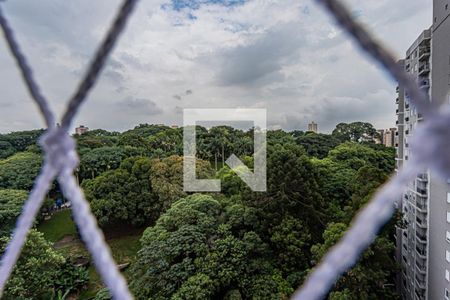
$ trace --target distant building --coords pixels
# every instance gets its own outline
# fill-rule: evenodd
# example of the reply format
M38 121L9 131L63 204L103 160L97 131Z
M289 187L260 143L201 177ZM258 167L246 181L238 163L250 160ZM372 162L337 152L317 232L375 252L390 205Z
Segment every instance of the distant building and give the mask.
M391 128L387 129L383 129L377 130L378 133L380 137L376 141L377 144L382 144L386 146L387 147L395 147L396 143L397 132L397 128Z
M312 122L308 124L308 131L314 132L317 133L318 131L318 124L313 121Z
M375 139L375 143L378 144L384 144L384 131L386 130L382 129L381 129L377 130L377 131L379 135L379 138Z
M81 135L89 131L89 128L84 126L85 125L81 125L75 129L75 133L78 135Z
M384 141L384 145L387 147L395 147L395 142L396 138L397 128L390 128L390 129L385 131Z
M173 129L175 129L179 128L179 126L175 124L173 125L171 125L172 130Z

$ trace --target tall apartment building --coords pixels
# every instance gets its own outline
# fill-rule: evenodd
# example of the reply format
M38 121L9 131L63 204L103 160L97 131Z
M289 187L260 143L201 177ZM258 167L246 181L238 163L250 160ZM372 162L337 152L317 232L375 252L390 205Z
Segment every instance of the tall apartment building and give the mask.
M385 130L383 129L377 130L378 134L379 134L380 138L376 140L376 143L385 145L387 147L394 147L396 144L398 139L396 138L397 136L397 128L390 128Z
M308 131L314 132L317 133L318 131L318 127L317 122L316 124L313 120L312 122L308 124Z
M424 171L412 182L408 186L402 198L401 207L406 228L397 231L397 257L402 267L400 285L401 293L404 299L426 299L428 262L427 252L428 232L427 220L428 212L427 208L428 198L428 174ZM397 89L398 95L396 101L398 107L396 112L398 116L397 124L398 128L397 135L398 139L397 148L397 167L407 163L411 154L409 150L409 139L413 134L415 128L423 118L410 103L409 96L401 85ZM431 47L431 28L422 32L406 53L406 58L399 62L417 81L424 90L429 92L430 57Z
M398 277L398 286L403 299L425 299L429 300L440 299L450 299L450 186L449 182L438 177L427 170L423 170L408 186L400 202L400 208L402 212L405 226L397 229L397 258L401 265L401 272ZM424 31L407 51L405 60L398 61L407 71L415 77L422 88L430 94L432 100L432 104L438 106L449 103L450 99L450 17L450 0L433 0L433 26L429 29ZM397 111L398 117L397 121L398 131L396 142L397 152L397 169L407 163L411 156L408 143L422 117L410 103L409 98L403 87L397 87L398 97L396 101L398 106Z

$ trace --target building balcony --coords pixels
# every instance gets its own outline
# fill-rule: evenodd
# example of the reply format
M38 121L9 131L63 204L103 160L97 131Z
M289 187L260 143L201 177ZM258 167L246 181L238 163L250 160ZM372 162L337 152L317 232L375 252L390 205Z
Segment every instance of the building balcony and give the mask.
M425 205L417 203L416 208L417 206L417 211L422 214L426 214L427 212L427 205Z
M398 104L399 104L400 100L399 97L397 97L395 103Z
M430 67L428 63L425 63L419 66L418 74L419 76L424 75L430 72Z
M424 48L419 48L419 60L424 60L429 58L431 53L430 48L428 47L422 47Z
M424 290L425 290L426 287L425 282L426 284L425 275L416 273L415 278L416 283L416 287L419 287L419 289Z
M424 300L425 298L425 291L422 289L415 289L415 298L413 299L418 300Z
M416 268L418 271L419 272L422 274L426 274L426 265L422 264L418 261L416 261Z
M416 235L416 240L420 243L426 245L427 243L426 237L424 236L422 236Z
M427 228L427 221L425 216L418 216L420 215L416 216L416 225L421 228Z
M426 199L419 197L417 197L416 202L416 207L420 210L421 210L422 214L424 211L426 214L427 210L427 199L425 198Z
M416 228L416 235L419 235L421 238L426 239L427 234L427 230L425 229L420 228Z
M417 175L417 180L423 182L428 182L428 174L426 173L422 173Z
M418 187L416 190L417 193L422 196L427 196L427 190L422 188Z
M420 244L416 245L416 252L418 256L419 257L423 259L426 259L426 256L427 254L425 246L420 246Z

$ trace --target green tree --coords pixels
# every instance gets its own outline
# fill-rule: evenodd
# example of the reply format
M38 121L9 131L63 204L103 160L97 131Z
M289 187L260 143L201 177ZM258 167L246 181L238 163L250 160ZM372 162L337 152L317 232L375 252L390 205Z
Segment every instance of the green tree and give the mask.
M0 134L0 160L18 152L26 151L29 146L37 146L38 139L44 132L43 128L39 130L21 131L6 134Z
M139 252L137 262L133 265L131 287L137 299L215 299L219 298L232 299L282 299L288 291L292 293L292 289L273 267L269 248L254 231L241 232L238 218L227 218L228 213L237 210L226 210L227 205L206 195L196 194L177 201L165 214L160 217L156 224L145 231L141 240L142 248ZM232 226L226 220L234 220Z
M121 167L116 170L108 171L91 180L84 180L82 186L85 192L86 197L91 204L92 210L99 222L101 226L123 222L138 226L143 224L148 220L155 220L159 214L161 208L157 198L153 191L151 184L150 177L151 159L142 157L133 157L123 161Z
M323 213L325 205L321 196L318 192L319 188L317 184L317 171L302 147L294 144L278 145L268 147L267 169L267 193L244 193L243 198L247 205L257 208L261 211L261 216L266 224L266 231L270 227L279 224L288 215L293 216L307 222L314 231L313 236L317 237L324 226L324 215Z
M166 130L171 129L170 127L164 125L146 124L141 124L132 129L124 132L123 135L132 134L136 134L144 138L148 138L158 133L162 132Z
M28 152L21 152L0 161L0 188L12 189L31 190L34 183L34 181L38 174L42 163L42 158L39 154Z
M354 122L349 124L345 123L339 123L331 134L342 141L362 142L366 141L374 142L379 136L377 131L372 124L365 122Z
M6 299L47 299L56 291L75 290L87 282L87 272L84 270L79 270L67 263L66 259L59 253L54 250L49 242L45 240L42 233L32 229L29 233L20 257L5 288L3 297ZM6 246L10 239L9 237L2 237L0 240L0 253L3 254Z
M350 300L365 299L373 300L380 299L398 299L392 280L393 274L397 269L393 258L394 244L386 235L383 231L376 239L374 243L362 254L358 263L338 280L329 298L332 299L352 299ZM342 223L329 223L323 234L323 238L324 242L313 246L311 250L317 263L326 253L345 233L348 226Z
M341 142L339 139L332 135L310 132L306 133L306 134L299 136L295 139L296 143L304 147L308 155L313 156L319 158L323 158L327 156L329 151L338 146Z
M84 149L92 149L109 146L113 146L117 144L118 138L121 133L115 132L110 132L105 130L99 129L91 130L81 135L75 135L77 143L78 150L81 151Z
M341 144L334 149L330 151L329 156L328 156L332 161L344 164L353 169L358 171L362 166L370 165L389 173L393 172L395 165L394 153L390 149L385 147L383 150L377 150L366 145L355 143L348 142Z
M22 210L24 204L28 196L27 192L22 190L0 189L0 236L9 235L14 227L17 218L20 214Z
M90 179L94 178L104 172L109 170L113 170L118 168L123 160L128 157L136 156L142 153L138 148L126 146L122 147L115 146L111 147L107 146L93 149L88 151L82 151L79 170L79 174L80 180L86 179Z

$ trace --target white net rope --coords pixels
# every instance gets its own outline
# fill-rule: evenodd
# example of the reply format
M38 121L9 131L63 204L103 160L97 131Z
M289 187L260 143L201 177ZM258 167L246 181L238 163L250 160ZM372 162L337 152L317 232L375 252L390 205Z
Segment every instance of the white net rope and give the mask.
M0 296L19 256L27 235L53 181L56 177L65 195L71 202L75 221L78 225L82 238L93 258L96 268L115 299L132 299L130 292L113 259L106 243L81 189L73 175L79 161L75 148L75 140L67 133L74 117L98 78L103 67L138 0L125 0L105 38L98 49L84 77L70 101L61 121L61 127L55 127L55 117L34 79L30 68L15 39L12 31L0 8L0 24L10 50L15 59L27 88L43 115L48 128L45 134L40 141L45 153L45 162L19 218L11 240L0 262ZM293 299L321 299L325 297L339 276L355 264L359 256L374 240L378 231L392 216L394 209L394 202L398 199L407 183L411 180L426 166L445 178L450 178L450 157L447 152L450 147L450 109L440 111L432 107L427 95L421 91L417 84L396 62L393 56L360 25L353 20L347 8L337 0L315 0L328 10L340 26L346 30L359 46L383 67L410 94L411 102L424 116L425 121L415 130L415 134L411 142L412 160L376 194L370 202L355 218L351 227L342 239L327 254L309 276L305 283L294 295ZM425 139L427 143L419 143Z

